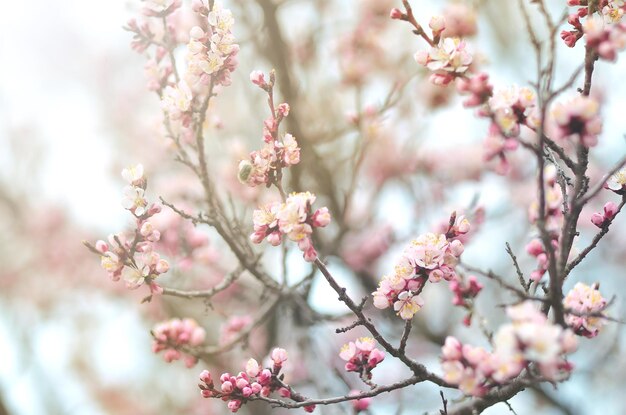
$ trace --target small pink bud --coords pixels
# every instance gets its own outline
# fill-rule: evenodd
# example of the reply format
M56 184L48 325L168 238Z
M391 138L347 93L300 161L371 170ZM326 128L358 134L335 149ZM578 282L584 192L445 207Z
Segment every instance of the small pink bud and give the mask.
M429 26L433 32L434 35L436 36L440 34L444 31L446 26L445 24L445 20L443 16L439 15L432 17L429 22Z
M370 353L368 361L368 365L372 368L376 366L379 363L383 361L385 357L385 353L375 348Z
M251 388L253 393L256 394L260 393L262 389L262 385L257 382L255 382L251 384Z
M271 358L276 366L281 367L283 362L287 361L287 353L285 349L279 348L274 348L271 354Z
M227 406L230 411L234 413L237 412L240 408L242 404L242 401L240 400L232 400L228 402Z
M213 383L212 377L209 371L207 370L203 370L200 374L200 380L207 384L208 385L212 385Z
M329 214L328 208L324 207L320 208L321 209L316 210L312 217L312 222L313 226L318 227L324 227L328 225L330 223L331 219L330 212Z
M269 234L266 239L272 246L276 246L280 245L282 240L282 236L280 232L276 231Z
M404 18L404 13L402 13L399 9L395 8L393 8L390 12L390 18L393 19L400 20Z
M229 381L222 382L221 389L224 393L229 394L233 392L234 388L233 384Z
M527 244L526 249L527 253L533 256L537 256L544 252L544 249L542 244L540 240L538 239L533 239Z
M309 406L304 406L304 408L305 412L310 413L311 413L315 410L316 406L314 405L307 405Z
M260 71L256 70L251 72L250 77L250 81L254 84L259 86L260 87L264 87L266 86L266 82L264 77L264 73Z
M289 398L291 397L291 393L290 390L284 387L281 387L278 391L281 397L285 398Z
M264 386L268 384L272 378L272 374L270 370L269 369L266 369L262 370L257 379L260 384Z
M104 253L108 251L109 249L108 244L105 242L101 240L99 240L95 243L95 247L99 252Z
M604 223L605 219L605 218L602 214L595 212L591 217L591 221L594 225L598 227L602 227Z
M260 369L258 363L255 359L251 358L252 359L249 359L246 365L246 373L251 377L256 377L259 373Z
M618 207L615 203L611 202L607 202L604 206L604 214L606 218L610 220L611 219L616 215L618 211Z
M161 274L166 273L169 269L169 262L164 259L160 259L157 263L156 267L155 268L157 273Z
M278 113L283 117L287 117L288 116L290 111L290 107L289 104L285 103L283 103L279 105L277 109Z

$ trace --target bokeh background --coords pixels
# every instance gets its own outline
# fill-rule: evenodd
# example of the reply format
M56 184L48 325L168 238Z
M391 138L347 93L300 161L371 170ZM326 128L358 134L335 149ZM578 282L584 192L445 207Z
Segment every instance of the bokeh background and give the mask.
M0 2L0 414L224 414L225 406L201 400L196 387L200 366L190 370L179 362L168 364L151 352L150 328L162 318L193 314L214 341L227 318L255 310L234 310L226 305L187 304L165 299L141 305L142 296L108 280L97 259L82 246L83 239L93 241L130 225L130 218L120 205L123 167L140 162L146 166L152 194L192 201L200 186L173 158L173 151L161 128L162 116L157 97L147 90L143 57L129 48L131 34L121 28L129 19L140 15L141 1L41 0ZM355 293L365 293L382 273L390 268L405 239L429 229L454 209L470 206L477 199L487 218L466 254L466 261L513 277L503 245L508 240L519 253L523 266L532 270L533 260L522 251L532 232L525 217L533 187L527 183L529 162L522 153L515 154L512 181L498 175L483 166L481 144L488 126L463 107L455 93L429 85L411 55L423 45L403 24L387 19L389 9L401 4L391 0L279 0L278 19L288 43L282 53L289 56L291 75L299 90L291 106L298 107L308 135L318 137L322 153L344 167L334 171L339 185L350 172L350 153L361 134L345 132L332 139L332 132L349 129L349 114L370 105L380 105L395 82L404 84L398 103L374 128L380 144L359 173L353 217L369 217L364 225L393 240L382 256L363 266L357 257L366 236L355 227L340 249L327 253L337 275ZM264 110L262 94L247 81L251 69L272 69L262 10L255 0L224 1L236 18L234 33L241 46L240 66L212 110L209 151L212 171L239 202L253 204L255 196L236 189L237 158L258 146ZM622 396L626 373L625 337L620 325L610 324L596 340L583 340L573 360L577 368L569 383L527 392L510 401L518 413L626 414ZM526 85L535 78L535 63L517 1L485 0L460 2L477 14L478 34L469 42L497 86ZM593 155L597 176L624 153L625 62L622 55L616 64L599 63L593 91L603 101L604 133ZM605 296L618 296L610 314L624 318L625 272L624 221L620 219L601 247L575 273L576 280L599 281ZM460 313L452 311L448 290L438 286L429 295L429 306L419 318L414 350L430 367L437 368L437 344L448 332L479 343L480 333L459 326ZM188 286L208 285L233 263L211 230L201 230L209 239L199 267L176 266L168 283L183 279ZM370 409L373 414L418 413L435 410L439 405L437 388L421 386L391 398L382 398ZM335 354L345 337L328 341L334 331L331 324L318 324L294 331L311 342L310 358L338 365ZM320 279L314 279L310 303L320 313L339 314L344 311ZM572 49L558 45L557 83L563 82L582 60L582 46ZM501 311L493 306L508 301L492 284L479 308L492 328L502 321ZM448 1L413 1L423 22L449 5ZM288 258L294 282L307 271L296 251ZM324 382L328 374L301 355L305 373ZM237 350L227 358L237 367L251 351ZM259 329L248 347L252 349L272 334ZM555 19L565 8L565 1L548 0ZM392 379L397 368L386 362L379 375ZM594 230L584 223L580 247ZM485 413L506 414L505 405L496 405ZM320 413L347 413L347 408L327 408ZM272 339L273 344L286 339L284 333ZM406 398L406 406L398 406L398 397ZM530 13L540 30L542 20ZM269 253L267 264L280 258ZM604 194L598 205L611 198Z

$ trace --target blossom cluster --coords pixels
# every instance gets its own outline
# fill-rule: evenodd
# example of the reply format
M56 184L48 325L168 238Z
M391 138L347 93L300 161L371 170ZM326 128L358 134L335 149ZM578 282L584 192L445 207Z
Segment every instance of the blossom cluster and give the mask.
M429 51L421 50L416 53L414 57L417 63L425 67L433 73L430 76L430 80L434 85L446 86L451 83L454 79L464 76L473 61L472 55L467 51L465 42L459 38L442 38L439 44L432 47Z
M187 68L183 79L164 88L161 103L164 110L172 120L180 120L183 126L188 126L191 120L194 96L198 95L205 91L208 85L231 85L230 73L234 71L237 65L236 56L239 50L231 31L234 21L232 13L216 2L210 12L207 6L202 4L195 7L195 11L203 17L203 26L206 26L206 30L199 26L192 27L189 33L190 40L187 46Z
M589 16L588 0L568 0L568 6L581 6L573 13L568 16L568 23L572 26L572 30L562 30L561 37L567 46L574 47L579 40L585 35L586 41L586 45L594 49L600 58L607 60L614 61L618 51L623 50L626 46L626 25L623 20L624 13L626 10L626 3L622 0L600 0L593 15ZM582 18L586 18L584 22L580 22Z
M494 351L489 352L483 348L461 343L455 337L448 337L442 349L442 366L445 380L449 383L458 386L461 391L468 395L482 396L494 387L505 384L520 374L523 369L536 370L547 380L558 381L567 377L573 368L572 364L566 360L565 355L574 352L577 346L577 339L572 331L553 324L529 300L518 305L507 308L507 314L512 322L501 327L493 337Z
M466 280L461 279L458 275L449 282L449 288L454 295L452 302L455 306L459 306L470 310L470 312L466 317L464 321L466 325L470 324L472 306L473 300L479 293L483 289L483 285L477 280L476 276L472 275L468 276Z
M371 372L378 364L384 360L385 356L384 352L376 348L376 344L374 339L366 337L362 337L353 342L349 342L342 347L339 356L346 361L345 370L349 372L357 372L363 380L367 380L371 379Z
M563 200L563 194L562 190L557 182L557 172L555 167L551 165L546 167L544 172L545 194L544 224L550 239L551 248L556 255L558 255L559 249L559 233L561 228L563 216L562 208ZM531 272L530 279L537 282L541 280L548 268L549 262L548 253L543 241L539 238L534 238L526 245L526 252L537 259L537 268ZM540 212L539 201L535 200L529 207L529 221L534 224L539 218Z
M190 368L196 364L198 359L194 355L185 354L180 350L181 348L198 346L204 342L206 333L204 329L198 325L196 321L190 318L180 319L175 318L170 320L159 323L153 328L152 333L154 339L152 349L155 354L165 350L163 356L164 360L169 363L180 359L184 356L185 365Z
M281 244L283 235L297 243L299 248L303 253L304 259L309 262L313 262L317 257L317 252L314 247L311 237L314 228L327 226L330 222L330 213L326 207L320 208L313 212L311 208L317 197L309 192L291 193L284 203L276 202L268 204L253 212L254 233L249 238L255 243L261 243L265 238L273 247Z
M201 382L199 386L203 398L217 398L228 401L227 405L229 410L234 413L238 411L242 405L255 398L262 397L268 397L274 392L278 391L282 397L288 397L297 402L304 400L302 396L296 393L287 385L282 380L284 376L280 372L287 358L287 352L280 348L274 348L269 357L273 364L272 367L263 368L253 357L246 362L245 370L235 375L224 373L219 378L220 385L218 390L210 372L206 370L202 371L200 375ZM308 412L313 412L315 405L303 407Z
M300 149L294 136L288 133L279 138L278 129L283 119L289 115L290 108L287 103L283 103L273 108L273 88L275 80L274 73L270 72L270 81L266 81L263 73L259 71L252 71L250 78L252 82L268 93L271 110L271 114L264 122L263 135L264 145L261 150L251 152L248 160L242 160L239 165L238 177L241 182L250 186L265 185L269 186L273 183L279 183L282 176L282 169L300 163Z
M444 234L426 233L411 242L405 250L394 268L394 274L383 276L378 288L373 294L374 306L380 309L384 309L391 306L402 319L409 320L423 305L423 299L419 296L427 281L435 283L443 280L450 281L456 277L455 267L464 249L463 243L457 237L466 233L470 230L469 221L463 216L456 217L453 213L448 231Z
M603 312L607 305L607 301L599 292L597 283L591 286L578 282L568 293L564 299L563 304L566 310L566 322L576 334L590 338L597 336L599 329L604 325L604 316Z
M95 249L101 256L101 267L105 269L112 280L117 282L122 276L128 288L135 289L145 283L149 285L152 294L159 294L163 291L153 280L169 270L169 263L158 254L154 248L155 243L159 241L161 235L149 219L161 211L161 206L157 204L149 204L145 197L145 191L147 183L143 175L143 166L140 164L123 170L121 175L130 184L124 188L123 206L134 215L136 222L136 229L131 233L121 233L110 235L107 242L100 240L96 242Z

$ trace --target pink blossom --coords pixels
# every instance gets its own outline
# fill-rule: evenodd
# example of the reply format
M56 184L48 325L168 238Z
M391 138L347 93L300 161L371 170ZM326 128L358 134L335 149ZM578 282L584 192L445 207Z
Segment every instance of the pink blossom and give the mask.
M603 311L606 307L607 301L600 293L596 284L589 286L583 283L579 282L568 292L563 302L564 307L572 312L566 315L566 323L573 329L575 333L589 338L594 337L598 334L599 330L604 324Z
M597 145L597 137L602 129L602 122L599 113L599 106L596 100L592 98L583 96L577 96L565 104L561 103L555 105L551 114L555 124L554 135L554 139L566 139L574 137L580 140L581 143L587 147L591 147Z
M203 343L205 338L205 330L196 323L195 320L187 318L182 320L178 319L173 319L157 324L153 329L154 342L152 348L155 353L165 351L164 359L169 362L180 359L182 355L178 348L181 347L194 347ZM185 361L188 368L196 364L197 360L194 356L189 356Z

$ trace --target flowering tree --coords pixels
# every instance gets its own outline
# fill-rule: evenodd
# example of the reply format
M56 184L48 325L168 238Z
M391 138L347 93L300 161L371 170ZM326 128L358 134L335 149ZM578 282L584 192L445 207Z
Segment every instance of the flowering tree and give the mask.
M363 1L354 30L334 44L332 69L326 52L316 49L315 36L332 35L319 28L290 41L277 12L290 3L234 1L235 13L216 1L145 0L142 21L131 20L125 28L133 35L132 48L146 56L148 87L160 100L170 157L185 168L184 182L163 191L147 186L155 169L136 164L123 170L123 206L133 219L133 228L85 245L97 255L111 281L122 281L128 289L145 290L144 302L158 302L169 296L184 300L171 317L152 328L153 350L169 363L181 359L188 368L198 367L201 397L225 403L232 413L249 408L254 414L278 408L315 410L318 405L348 406L356 413L368 410L383 393L421 388L439 396L438 414L473 414L503 404L527 388L561 406L541 385L565 382L576 369L570 360L583 338L596 338L610 317L607 308L611 305L596 283L581 282L575 270L595 250L626 203L626 157L612 166L592 165L593 150L602 140L601 100L593 89L595 66L611 63L626 45L625 3L617 0L569 0L568 15L554 16L542 0L518 3L536 63L536 74L528 86L494 85L471 39L477 32L477 4L453 3L432 18L416 11L407 0L396 8L392 1ZM484 254L465 257L474 245L481 252L481 228L489 225L490 211L477 200L461 201L444 191L464 183L485 181L491 171L505 178L527 214L526 252L533 263L521 259L522 251L508 243L488 255L502 255L510 264L501 273L492 270ZM414 129L414 99L430 111L451 104L455 93L483 121L485 141L477 158L468 147L456 154L418 149L412 136L403 141L396 137ZM238 59L258 59L248 48L260 53L274 70L251 72L244 97L222 109L222 98L237 81ZM398 207L384 207L385 190L398 183L408 205L420 208L407 226L397 230L387 219ZM564 80L557 79L557 49L574 47L580 62ZM260 96L267 102L253 111L265 113L263 122L242 123L240 108ZM319 309L315 284L330 287L323 302L340 301L340 314ZM223 136L252 131L259 137L248 152ZM445 330L433 330L422 313L450 314ZM212 313L224 315L219 337L200 319ZM384 47L386 42L411 44L415 59ZM419 98L401 96L410 83L422 80ZM470 341L461 341L453 333L460 324L468 327ZM406 404L425 410L434 407L411 395ZM440 286L450 289L447 304L435 300ZM329 2L318 3L320 16L335 13ZM439 363L433 362L426 344L436 344ZM577 238L585 229L593 235L588 243ZM336 102L345 95L354 96L356 104ZM334 99L332 82L339 83L343 92ZM238 19L248 31L236 39ZM383 96L382 102L367 105L369 96ZM262 13L262 23L254 22L252 8ZM419 223L429 216L436 220L425 229ZM317 72L326 70L337 73L324 79ZM504 308L506 319L495 322ZM393 266L381 260L395 257ZM377 276L380 261L385 276Z

